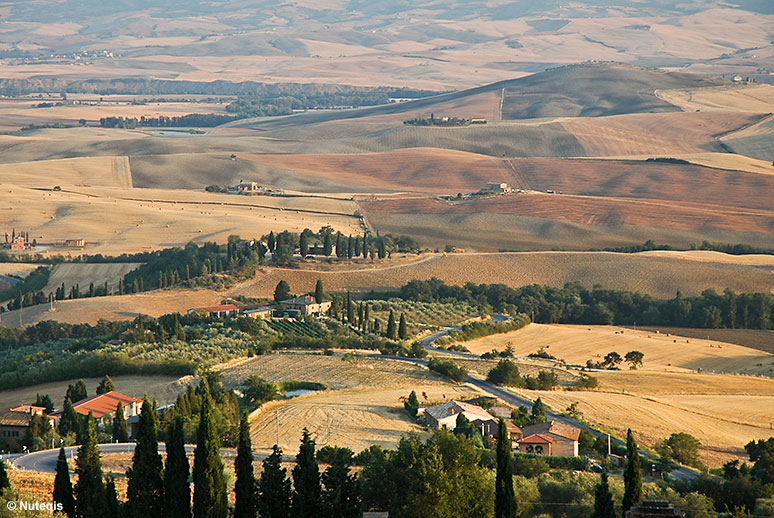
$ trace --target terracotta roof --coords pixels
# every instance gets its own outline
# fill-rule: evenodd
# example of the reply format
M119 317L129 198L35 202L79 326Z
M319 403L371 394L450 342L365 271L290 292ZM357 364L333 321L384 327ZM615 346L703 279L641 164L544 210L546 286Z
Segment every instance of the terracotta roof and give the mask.
M545 423L541 423L525 427L522 431L526 436L538 433L541 434L550 433L569 440L577 441L580 433L580 429L554 420L552 420Z
M265 312L274 312L273 308L266 306L260 306L262 307L258 307L249 309L242 311L246 314Z
M119 402L125 407L133 403L141 403L143 400L133 397L124 395L114 391L107 393L93 396L74 403L73 405L76 411L81 414L88 415L90 411L95 418L100 418L106 414L115 412ZM50 414L58 416L62 414L64 410L60 409Z
M316 300L313 296L309 295L303 295L305 296L296 297L289 299L284 300L280 302L281 304L306 305L315 304Z
M506 424L506 428L509 434L512 435L517 434L515 435L520 435L522 434L522 430L512 422L506 420L505 422Z
M452 400L426 409L426 413L438 420L464 412L470 414L475 418L485 420L496 419L482 408L478 406L458 401Z
M195 308L191 309L194 311L213 312L232 311L239 310L239 307L232 304L226 304L220 305L207 307Z
M12 411L28 413L32 415L37 414L42 414L47 408L43 407L32 405L22 405L17 407L9 409Z
M0 425L5 426L12 426L25 427L29 426L29 424L33 416L25 412L9 410L0 414Z
M537 443L542 444L552 444L555 442L552 438L539 434L532 434L517 441L518 443L535 444Z

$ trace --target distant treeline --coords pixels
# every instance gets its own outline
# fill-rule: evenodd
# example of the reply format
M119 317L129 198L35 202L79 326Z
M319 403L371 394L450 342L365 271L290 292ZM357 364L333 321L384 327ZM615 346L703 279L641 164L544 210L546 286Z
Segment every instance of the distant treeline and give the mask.
M470 121L468 119L453 117L446 117L436 118L432 113L430 118L416 118L407 120L403 122L404 125L421 126L465 126L469 125Z
M721 295L710 289L695 297L685 298L678 290L674 299L660 300L635 292L595 288L589 291L579 283L569 283L561 288L539 285L514 288L501 284L478 284L468 283L463 286L448 285L436 278L428 280L414 280L400 288L400 296L405 299L426 302L440 301L444 302L461 301L484 308L514 314L518 312L530 315L532 322L594 325L666 325L678 327L711 328L739 328L774 329L774 296L767 293L747 293L737 294L728 289Z
M704 240L701 244L691 243L690 250L703 250L716 251L734 255L766 254L770 255L774 255L774 249L759 248L744 244L734 244L715 242L711 242ZM643 245L635 245L619 247L613 247L601 249L603 251L623 253L637 253L645 251L662 250L681 250L666 244L658 244L651 240L647 240ZM600 249L593 249L590 251L599 251Z
M41 266L28 275L24 280L15 285L0 291L0 301L4 300L13 299L8 305L9 310L17 309L23 305L28 306L42 303L47 301L46 297L41 290L47 285L51 272L51 268L45 266Z
M194 113L181 116L160 116L155 118L142 116L141 119L110 116L100 119L100 127L109 128L134 129L138 127L215 127L238 119L243 117L228 115L211 113L207 114Z

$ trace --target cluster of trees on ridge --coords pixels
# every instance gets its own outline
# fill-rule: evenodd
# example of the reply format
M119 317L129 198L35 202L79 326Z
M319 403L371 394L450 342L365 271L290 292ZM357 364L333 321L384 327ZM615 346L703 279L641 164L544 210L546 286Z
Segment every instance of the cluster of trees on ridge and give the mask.
M511 314L524 313L534 322L598 325L663 325L700 328L737 328L774 329L774 296L767 293L746 293L738 294L726 289L722 295L711 289L705 291L698 297L683 297L679 290L671 300L661 300L635 292L602 289L597 287L590 290L577 283L567 283L561 288L537 285L514 288L501 284L481 284L467 283L463 286L448 285L436 278L428 280L412 280L400 289L399 296L405 299L428 302L457 300Z

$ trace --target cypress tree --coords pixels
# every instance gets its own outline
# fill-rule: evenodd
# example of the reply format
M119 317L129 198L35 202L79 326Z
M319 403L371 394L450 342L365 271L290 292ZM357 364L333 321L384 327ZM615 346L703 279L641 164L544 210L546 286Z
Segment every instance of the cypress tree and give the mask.
M70 398L65 397L63 413L58 426L59 433L64 436L71 432L79 435L80 424L79 419Z
M274 290L274 298L275 302L280 302L287 299L291 298L290 287L286 280L280 280Z
M267 246L269 250L273 253L275 249L276 245L276 239L274 234L271 230L270 233L267 239Z
M323 242L323 252L325 256L330 256L332 252L332 238L330 232L326 232L324 235Z
M78 450L75 473L79 477L74 487L74 496L76 507L76 515L80 518L103 518L105 489L103 482L103 476L99 451L97 447L96 432L96 425L93 415L89 413L85 426L83 443Z
M105 490L105 518L119 518L119 505L115 483L113 477L108 477Z
M73 490L69 474L69 469L66 454L63 446L60 450L56 465L56 471L53 494L53 500L54 504L60 503L62 507L61 511L69 518L74 518L75 509L74 505Z
M5 461L0 459L0 493L6 489L10 488L11 486L10 480L7 473L5 466Z
M318 518L322 511L320 476L319 469L315 455L315 443L308 429L304 428L299 452L296 458L296 465L292 471L294 490L292 500L293 517L298 518Z
M271 455L264 460L261 475L256 484L256 507L261 518L285 518L290 516L291 506L291 483L287 476L287 470L281 466L282 458L282 450L275 444Z
M354 255L354 244L352 235L349 235L347 249L347 257L348 259L352 259Z
M307 256L308 254L309 247L308 246L308 239L305 233L302 232L299 239L299 251L302 258Z
M369 331L370 313L370 309L371 305L370 304L366 304L364 314L364 322L363 331Z
M358 328L363 331L364 323L364 305L362 301L361 301L358 307Z
M316 282L315 289L315 295L314 295L316 304L317 303L321 303L323 301L324 297L324 290L322 281L318 279Z
M388 338L393 339L397 339L397 332L394 312L391 308L388 320L386 332Z
M156 420L153 414L155 410L154 405L146 397L143 401L138 424L136 442L133 458L132 467L127 470L128 485L127 489L128 513L130 517L143 518L163 518L163 506L164 488L162 476L162 459L158 452Z
M103 394L115 390L115 386L109 376L110 375L106 375L100 382L96 390L96 394Z
M344 247L343 240L343 235L339 232L337 233L336 242L336 255L338 258L342 258L345 256L346 252L345 245Z
M189 465L184 443L184 419L179 415L169 428L166 444L166 450L167 454L164 481L164 493L165 501L164 512L166 518L191 518L191 501L190 485L188 481L189 473Z
M498 436L496 446L496 464L495 505L495 518L515 518L517 509L513 485L513 473L511 449L511 441L509 437L505 421L500 418Z
M600 482L596 487L595 491L594 510L593 518L615 518L613 498L609 488L608 477L608 473L602 473Z
M121 443L129 442L129 431L127 422L125 418L122 404L119 401L112 424L112 436L114 441Z
M354 311L354 307L351 298L351 294L348 290L347 294L346 305L347 316L347 320L348 324L353 325L355 320Z
M358 481L355 475L350 474L351 455L336 455L329 466L322 475L322 479L325 489L322 494L324 511L323 517L331 518L360 518L360 498Z
M237 456L235 462L235 472L236 476L235 489L235 504L233 518L255 518L254 494L253 455L251 445L248 421L247 419L248 413L244 411L241 416L239 430L239 440L237 450Z
M624 476L624 484L625 488L622 505L625 518L625 513L640 502L643 496L641 474L641 463L637 445L633 436L631 429L627 430L627 464Z
M197 442L194 459L193 476L194 489L193 502L193 518L225 518L228 514L226 487L223 464L219 454L220 444L212 412L212 401L206 379L203 379L200 386L202 395Z
M363 238L362 251L362 255L364 259L367 259L368 253L367 239L367 235L364 234Z
M398 336L401 340L405 340L406 339L408 335L407 330L407 326L406 322L405 315L404 313L401 313L398 330Z
M532 419L534 423L546 422L546 410L545 405L540 397L538 397L533 404L531 411Z

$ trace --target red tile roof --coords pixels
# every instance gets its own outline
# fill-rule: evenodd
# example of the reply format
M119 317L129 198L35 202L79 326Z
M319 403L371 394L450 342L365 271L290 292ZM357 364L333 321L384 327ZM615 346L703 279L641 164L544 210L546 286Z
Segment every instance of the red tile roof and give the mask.
M225 305L220 305L208 307L194 308L193 307L193 311L213 312L232 311L238 311L239 307L232 304L223 304Z
M90 411L95 418L100 418L106 414L115 412L119 402L125 407L133 403L141 403L143 400L133 397L124 395L114 391L107 393L93 396L74 403L73 405L76 411L81 414L88 415ZM50 414L58 416L62 414L64 410L58 410Z
M533 434L516 441L519 443L536 444L551 444L555 441L549 437L538 434Z

